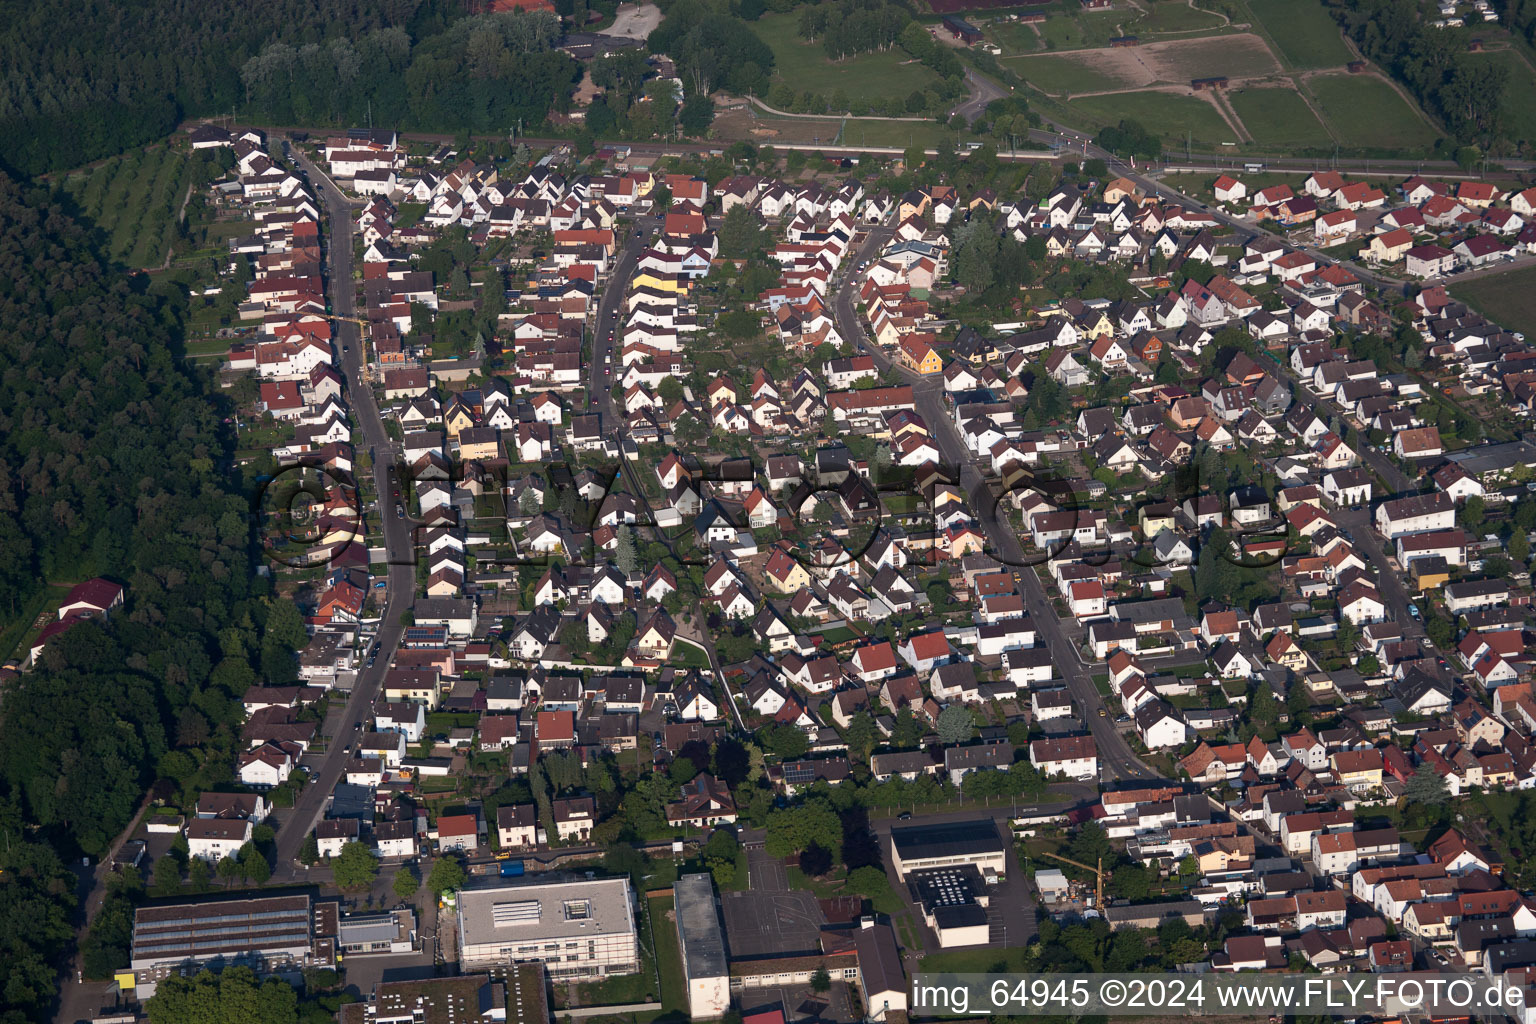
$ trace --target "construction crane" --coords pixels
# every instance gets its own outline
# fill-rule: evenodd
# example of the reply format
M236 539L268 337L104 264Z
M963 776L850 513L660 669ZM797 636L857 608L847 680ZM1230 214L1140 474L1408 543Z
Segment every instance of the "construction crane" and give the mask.
M1099 856L1097 868L1058 854L1049 852L1041 852L1039 856L1048 857L1078 867L1094 874L1096 878L1096 907L1102 911L1104 904L1104 886L1106 878L1106 873L1103 868L1103 857Z

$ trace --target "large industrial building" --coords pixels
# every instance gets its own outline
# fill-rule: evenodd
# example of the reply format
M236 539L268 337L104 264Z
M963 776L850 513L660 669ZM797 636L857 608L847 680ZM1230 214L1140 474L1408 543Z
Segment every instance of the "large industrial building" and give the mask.
M138 908L135 915L130 963L131 982L141 1000L152 996L160 980L175 972L193 974L205 967L217 970L236 964L249 966L259 975L297 976L305 967L329 967L335 964L335 939L338 928L338 905L333 901L317 903L306 894L247 899L225 900Z
M690 1018L696 1020L719 1017L730 1008L730 974L727 961L724 936L717 910L711 875L706 872L681 876L673 886L679 942L688 996Z
M1007 847L992 818L971 821L892 828L892 863L900 878L905 882L910 872L927 869L953 867L969 863L985 875L989 870L1000 877L1006 874L1006 859Z
M550 978L557 981L596 979L639 971L636 919L628 876L608 879L571 879L549 882L528 882L462 890L458 896L458 931L460 967L467 971L515 962L542 961Z

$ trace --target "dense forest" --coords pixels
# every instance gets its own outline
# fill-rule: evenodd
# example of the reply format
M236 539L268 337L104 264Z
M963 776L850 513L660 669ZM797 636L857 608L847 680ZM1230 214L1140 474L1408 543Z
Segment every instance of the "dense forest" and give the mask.
M1487 142L1495 137L1503 126L1501 115L1508 74L1501 68L1468 59L1459 34L1442 32L1428 25L1416 0L1331 0L1333 11L1347 33L1365 55L1383 66L1410 90L1425 110L1442 122L1459 143Z
M0 997L4 1021L40 1019L55 992L54 969L72 937L73 880L62 859L102 854L135 813L150 785L169 800L230 779L241 717L239 697L252 683L292 681L305 629L292 603L270 599L265 578L254 573L247 480L231 479L232 441L217 397L181 357L184 298L174 287L162 290L106 261L96 233L71 217L60 194L0 176L0 547L4 618L14 618L46 586L104 575L128 585L127 604L107 622L78 624L47 647L37 668L7 685L0 731Z
M255 6L230 0L169 0L163 3L102 5L89 0L60 0L51 4L6 0L0 26L0 166L24 175L69 168L166 136L184 119L233 113L246 121L319 126L373 124L443 132L509 130L521 119L532 128L566 95L580 74L576 61L550 48L559 26L550 14L508 13L470 17L456 0L276 0Z

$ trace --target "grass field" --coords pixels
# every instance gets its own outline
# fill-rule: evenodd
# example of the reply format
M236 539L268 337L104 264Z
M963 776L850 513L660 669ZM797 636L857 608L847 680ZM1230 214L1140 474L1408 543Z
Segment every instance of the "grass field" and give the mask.
M83 213L102 230L109 254L135 268L158 266L177 237L177 217L184 196L195 181L207 177L207 164L201 156L191 157L185 151L162 145L120 155L64 179L63 188L80 206Z
M1065 16L1051 15L1038 29L1048 49L1079 49L1105 46L1110 39L1120 34L1115 27L1125 20L1123 11L1084 11Z
M1536 267L1527 267L1474 279L1451 287L1450 291L1454 297L1469 304L1494 321L1512 330L1536 337Z
M797 36L797 18L791 14L765 16L753 24L753 31L775 52L776 78L795 89L830 96L840 90L850 99L881 100L893 95L904 96L937 83L939 79L932 71L916 63L906 64L907 54L898 47L882 53L870 53L836 62L828 59L819 42L807 43Z
M1160 0L1151 4L1149 13L1126 27L1129 32L1140 35L1153 35L1192 32L1223 28L1224 21L1219 15L1198 9L1181 0Z
M668 913L673 911L673 900L669 897L659 897L648 900L657 963L661 979L661 1001L665 1011L687 1011L687 995L684 985L684 974L675 923L667 918Z
M1248 0L1248 6L1255 18L1278 46L1285 61L1293 68L1302 69L1341 67L1353 58L1343 40L1339 27L1319 0Z
M1172 142L1190 138L1194 144L1218 145L1224 142L1237 142L1236 137L1215 109L1202 99L1160 92L1142 92L1085 98L1071 101L1067 106L1077 121L1096 130L1124 119L1134 120Z
M1228 96L1228 100L1258 144L1300 148L1329 146L1333 140L1299 94L1288 88L1252 88L1233 91Z
M1335 134L1361 148L1404 149L1427 146L1433 143L1436 134L1411 107L1387 84L1374 76L1341 74L1317 76L1308 80L1306 84Z
M755 117L749 117L746 112L733 110L719 114L713 125L715 136L725 140L749 139L762 146L788 143L829 144L842 132L842 143L852 146L906 147L915 143L934 148L949 130L931 120L911 121L829 117L821 118L779 117L757 110Z
M1508 75L1503 114L1506 136L1515 141L1536 141L1536 111L1528 100L1536 94L1536 76L1528 65L1513 50L1498 50L1468 55L1470 60L1505 69Z
M1137 84L1111 74L1098 65L1065 55L1042 54L1010 60L1009 64L1030 84L1049 94L1061 96L1080 93L1112 90Z

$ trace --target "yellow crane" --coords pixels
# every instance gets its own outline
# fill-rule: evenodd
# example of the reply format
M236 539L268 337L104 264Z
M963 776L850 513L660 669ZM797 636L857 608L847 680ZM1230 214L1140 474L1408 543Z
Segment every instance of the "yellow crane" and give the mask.
M1080 868L1094 874L1096 878L1096 907L1102 911L1104 904L1104 887L1106 875L1102 865L1102 855L1098 859L1098 867L1094 867L1056 853L1042 852L1040 856L1048 857Z

